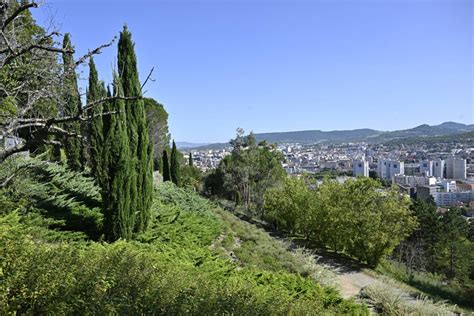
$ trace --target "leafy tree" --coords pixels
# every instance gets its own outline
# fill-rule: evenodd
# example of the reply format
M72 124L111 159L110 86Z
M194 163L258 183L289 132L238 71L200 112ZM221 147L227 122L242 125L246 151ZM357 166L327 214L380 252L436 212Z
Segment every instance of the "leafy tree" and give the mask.
M144 104L147 118L149 134L150 139L153 144L154 160L154 170L158 170L162 171L160 164L161 157L164 149L168 149L170 141L170 135L168 125L168 114L164 108L164 106L151 98L144 98Z
M178 151L174 139L172 145L171 157L170 174L172 182L176 184L178 187L180 184L180 163L178 153Z
M169 165L169 161L168 157L167 150L163 150L162 159L163 177L163 181L171 181L170 169Z
M283 229L292 233L299 232L322 246L327 246L336 251L342 251L375 267L383 256L391 253L396 246L415 228L416 222L409 209L409 199L400 195L395 189L380 191L380 182L367 178L361 178L356 180L348 180L343 184L327 179L319 187L309 186L303 179L287 179L282 187L277 187L266 192L265 200L266 217Z
M257 144L253 132L245 136L243 129L238 129L236 138L230 141L233 148L231 154L222 159L217 169L214 174L208 175L214 180L210 181L205 181L209 184L213 183L216 184L222 182L224 190L223 191L215 187L211 191L218 192L219 190L221 194L233 198L237 204L242 204L248 209L253 205L261 217L263 214L263 196L267 189L279 184L285 177L285 172L281 165L283 157L276 149L274 145L269 145L264 142ZM223 177L220 180L215 177Z
M126 100L125 105L132 169L131 174L130 197L131 208L137 214L135 226L135 231L142 231L147 227L149 222L153 188L153 146L149 139L149 135L146 118L143 99L138 98L133 100ZM118 46L118 68L120 80L123 88L123 95L126 97L142 97L141 87L138 76L137 62L132 37L126 25L120 35Z
M82 111L81 101L77 84L77 76L75 72L69 70L75 68L73 54L68 52L68 53L63 54L64 71L69 74L64 79L64 88L65 88L63 96L64 100L64 113L68 116L78 116ZM66 137L65 144L65 151L67 158L67 162L69 167L74 170L80 170L83 168L84 158L82 155L83 151L82 145L80 139L77 137ZM69 122L65 124L65 129L72 134L79 135L81 134L81 127L79 122ZM63 44L63 50L74 50L71 41L70 36L67 32L64 37Z

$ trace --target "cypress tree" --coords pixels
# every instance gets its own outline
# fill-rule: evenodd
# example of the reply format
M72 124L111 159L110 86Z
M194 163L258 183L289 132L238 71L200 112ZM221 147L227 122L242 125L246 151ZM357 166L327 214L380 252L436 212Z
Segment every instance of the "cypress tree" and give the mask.
M126 121L125 105L123 100L115 100L104 104L103 111L113 110L118 112L113 115L104 116L104 124L107 128L104 137L104 144L102 152L102 158L104 174L104 178L102 192L104 219L104 230L105 236L108 241L114 241L120 238L129 239L132 237L134 222L133 210L131 208L130 194L131 174L131 161L129 143ZM118 77L114 75L114 95L122 95L120 82ZM110 96L110 89L108 93Z
M131 208L137 216L136 220L135 231L142 231L147 227L149 220L153 189L153 148L151 143L149 137L143 99L140 98L135 100L127 100L125 103L125 108L132 166L131 176L130 195ZM120 35L118 46L118 70L124 96L129 97L141 97L142 95L138 74L136 56L134 50L134 44L132 41L131 34L125 26Z
M88 135L89 137L89 153L91 170L93 175L96 179L101 187L103 186L104 176L102 157L102 152L104 140L103 117L94 117L92 116L102 113L102 105L96 105L89 111L88 115L92 117L89 123ZM89 63L89 82L87 94L87 104L96 101L105 97L107 93L104 84L99 81L97 72L93 58L91 56Z
M81 102L77 82L77 77L74 68L74 61L72 53L65 53L63 56L63 62L64 70L66 74L64 80L64 90L63 99L65 104L64 109L64 116L73 116L78 115L81 111ZM74 170L81 170L83 165L83 157L81 140L77 137L67 137L65 141L65 151L67 159L67 163L70 168ZM79 122L70 122L64 124L65 129L70 132L79 135L81 132L81 127ZM64 37L63 42L63 49L73 50L73 47L71 43L70 34L66 33Z
M163 150L162 160L163 176L163 181L171 181L170 172L169 161L168 157L167 150Z
M188 162L189 166L193 166L193 161L192 154L193 153L189 152Z
M170 173L172 182L179 186L180 174L179 158L176 146L174 139L173 142L171 154L171 160Z

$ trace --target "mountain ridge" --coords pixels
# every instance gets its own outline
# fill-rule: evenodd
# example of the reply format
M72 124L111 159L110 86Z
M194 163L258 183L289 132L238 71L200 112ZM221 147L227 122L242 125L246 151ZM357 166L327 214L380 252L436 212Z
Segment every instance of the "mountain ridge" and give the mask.
M296 143L307 144L311 143L334 144L348 142L357 142L380 143L407 138L437 136L443 136L461 133L474 132L474 124L466 124L449 121L436 125L422 124L413 128L391 131L381 131L368 128L364 128L351 130L334 130L330 131L314 130L291 131L285 132L254 133L257 141L266 141L270 143ZM215 143L202 146L189 147L186 149L217 149L226 147L229 143Z

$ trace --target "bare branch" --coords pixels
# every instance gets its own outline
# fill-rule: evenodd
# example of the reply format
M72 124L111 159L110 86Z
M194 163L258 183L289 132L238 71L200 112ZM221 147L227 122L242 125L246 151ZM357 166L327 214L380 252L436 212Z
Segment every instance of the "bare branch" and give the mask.
M115 42L116 38L115 36L109 43L105 44L102 45L90 51L75 62L75 65L76 67L83 63L89 58L94 55L99 54L101 53L102 49L103 49L110 46Z
M153 82L156 80L152 79L151 80L151 76L154 70L154 67L152 67L147 77L146 78L146 79L142 85L140 89L143 90L144 86L146 85L149 80Z

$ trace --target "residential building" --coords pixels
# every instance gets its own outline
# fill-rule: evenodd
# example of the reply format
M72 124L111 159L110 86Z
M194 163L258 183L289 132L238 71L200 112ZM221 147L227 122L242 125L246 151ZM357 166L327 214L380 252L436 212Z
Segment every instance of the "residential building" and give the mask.
M378 165L378 174L380 178L385 179L392 179L394 175L400 174L404 174L404 162L399 161L391 160L380 159Z
M368 177L369 175L369 162L364 160L353 160L352 164L353 166L353 176L357 177L359 176Z
M436 159L438 160L433 161L433 176L440 178L444 178L445 161L441 159Z
M424 161L420 161L419 170L420 172L429 177L433 176L433 161L427 160L422 160Z
M465 180L467 176L466 160L461 158L453 157L446 159L446 178L451 179L461 180Z

